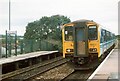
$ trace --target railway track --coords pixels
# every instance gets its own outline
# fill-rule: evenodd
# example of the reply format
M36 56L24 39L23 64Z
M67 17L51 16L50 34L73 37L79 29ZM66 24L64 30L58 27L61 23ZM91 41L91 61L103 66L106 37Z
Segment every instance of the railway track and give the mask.
M105 53L107 53L105 58L103 58L101 62L93 69L80 71L79 69L77 72L77 70L68 75L59 81L87 81L88 79L91 75L98 67L104 60L110 52L112 49L107 52Z
M64 73L60 72L57 74L57 76L53 78L53 76L55 76L56 74L54 70L54 75L51 75L52 74L52 72L48 74L46 72L47 76L46 75L38 76L36 79L34 78L34 80L33 81L35 81L37 78L38 80L43 80L46 81L50 79L50 80L53 80L53 81L87 81L89 77L91 76L91 75L99 65L103 61L99 62L99 64L96 63L97 61L94 63L97 64L97 66L91 69L88 70L79 70L78 71L76 70L76 71L70 71L69 73L67 73L68 72L68 70L67 71L63 70L63 69L65 69L66 67L63 67L63 69L60 69L56 71L62 71L62 70L65 71ZM63 76L58 77L60 74L61 73L61 75L63 75ZM103 58L103 60L106 58ZM108 51L107 53L109 53ZM65 73L67 73L66 75ZM47 76L49 76L49 78ZM71 73L70 72L71 72ZM65 75L64 75L65 74Z
M31 66L18 70L5 74L2 75L2 81L17 80L21 81L29 79L37 75L47 71L51 69L61 65L67 62L68 60L61 57L57 57L57 58L42 62L38 64Z
M93 73L94 69L92 70L88 70L84 71L86 70L82 71L75 71L62 79L59 81L86 81L92 73Z

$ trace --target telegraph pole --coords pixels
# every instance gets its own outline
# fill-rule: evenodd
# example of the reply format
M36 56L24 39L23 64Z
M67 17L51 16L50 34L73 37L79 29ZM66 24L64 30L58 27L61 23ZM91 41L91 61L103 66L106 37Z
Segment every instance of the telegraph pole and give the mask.
M11 10L10 12L11 6L10 0L9 1L9 32L11 28L10 29L11 25L11 20L10 22L11 18L10 15L11 17Z
M11 4L10 0L9 1L9 31L11 30ZM11 57L11 36L9 32L9 42L8 46L9 44L9 54Z

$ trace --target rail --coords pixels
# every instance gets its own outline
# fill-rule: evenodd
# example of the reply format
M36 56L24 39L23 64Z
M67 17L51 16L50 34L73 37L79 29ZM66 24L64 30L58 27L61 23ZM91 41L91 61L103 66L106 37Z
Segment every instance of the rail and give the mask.
M19 80L17 79L24 80L25 80L37 75L51 69L58 66L67 62L68 60L61 57L58 57L56 58L42 62L38 64L31 66L18 70L5 74L2 75L2 81L9 80L10 78L10 80L14 79L15 81L15 79Z
M86 81L88 77L92 74L93 70L88 70L84 71L75 71L70 74L59 81L78 81L78 80L82 81Z

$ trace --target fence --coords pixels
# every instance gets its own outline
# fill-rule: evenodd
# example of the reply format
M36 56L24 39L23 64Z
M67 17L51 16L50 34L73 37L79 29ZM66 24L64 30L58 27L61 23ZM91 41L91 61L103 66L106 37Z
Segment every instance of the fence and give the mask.
M52 44L43 40L35 41L37 40L25 40L24 43L22 41L21 46L23 49L21 50L24 50L25 53L37 51L48 51L57 50L56 45L54 44ZM22 47L22 46L23 46L24 47ZM21 51L21 52L22 52L23 51Z
M8 57L20 54L31 53L29 52L43 51L50 51L59 50L59 45L53 44L55 43L50 43L49 41L45 40L19 40L19 42L17 44L17 54L14 53L16 53L15 50L14 45L10 44L12 45L11 48L12 46L11 52L11 56L9 53L9 49L7 49L7 55L6 53L6 49L5 44L2 50L2 57Z

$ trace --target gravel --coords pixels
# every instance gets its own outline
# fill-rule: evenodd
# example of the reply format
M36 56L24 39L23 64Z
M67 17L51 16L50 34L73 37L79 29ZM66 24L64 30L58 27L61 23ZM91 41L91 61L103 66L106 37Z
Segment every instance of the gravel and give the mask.
M37 76L37 77L34 78L34 80L51 80L49 79L53 80L58 81L62 79L67 76L73 72L74 72L74 68L73 70L69 65L65 64L64 64L60 66L50 70L42 74Z

